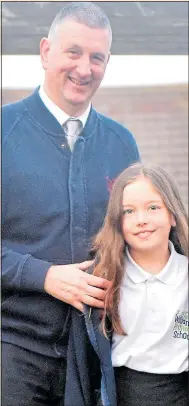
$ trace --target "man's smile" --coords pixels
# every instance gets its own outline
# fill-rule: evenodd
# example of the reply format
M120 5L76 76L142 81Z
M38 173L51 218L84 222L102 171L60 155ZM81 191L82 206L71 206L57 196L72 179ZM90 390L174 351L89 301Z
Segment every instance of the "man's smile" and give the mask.
M78 80L70 76L69 77L70 81L75 84L81 86L85 86L89 84L90 82L91 81L86 81Z

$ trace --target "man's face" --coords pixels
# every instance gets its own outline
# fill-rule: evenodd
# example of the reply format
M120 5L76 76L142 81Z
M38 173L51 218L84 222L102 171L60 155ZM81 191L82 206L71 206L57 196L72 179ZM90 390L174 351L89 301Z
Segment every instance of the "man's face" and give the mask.
M42 39L40 46L42 63L45 73L45 82L44 86L47 94L56 104L68 114L75 114L79 115L83 113L87 107L93 95L98 88L104 76L110 53L110 35L107 29L102 29L90 28L73 20L66 20L63 24L58 27L56 32L51 40L46 38Z

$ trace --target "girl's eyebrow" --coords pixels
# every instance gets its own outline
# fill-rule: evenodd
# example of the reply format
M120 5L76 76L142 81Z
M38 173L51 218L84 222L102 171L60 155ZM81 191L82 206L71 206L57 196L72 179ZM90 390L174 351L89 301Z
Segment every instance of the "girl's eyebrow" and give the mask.
M152 200L145 202L148 203L161 203L163 202L159 199L155 199L157 200Z
M148 200L150 201L146 201L145 204L156 203L160 204L161 203L163 202L160 200ZM127 203L122 205L124 207L133 207L136 205L133 203Z

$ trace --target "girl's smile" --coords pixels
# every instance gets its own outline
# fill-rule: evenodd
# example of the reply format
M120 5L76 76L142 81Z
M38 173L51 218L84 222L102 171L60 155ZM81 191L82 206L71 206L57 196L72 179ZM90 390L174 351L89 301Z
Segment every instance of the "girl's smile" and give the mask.
M135 234L138 238L145 239L150 237L155 231L145 230L146 231L141 231Z

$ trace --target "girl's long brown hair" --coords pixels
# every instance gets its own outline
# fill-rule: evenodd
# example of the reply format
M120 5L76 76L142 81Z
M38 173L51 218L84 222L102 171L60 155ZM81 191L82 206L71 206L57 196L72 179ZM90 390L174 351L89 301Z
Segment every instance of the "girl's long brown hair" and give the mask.
M142 175L150 180L162 198L168 210L173 214L177 226L171 228L169 239L172 241L177 252L188 256L188 219L186 211L181 199L178 189L170 175L163 169L159 167L146 167L139 163L136 163L124 170L118 177L114 183L111 192L107 212L103 226L97 235L94 240L93 247L97 255L97 264L94 269L94 274L112 281L111 287L107 291L104 310L101 325L103 333L107 336L107 316L111 318L112 330L120 334L126 335L121 325L119 314L120 289L125 269L124 267L125 249L126 244L122 232L122 205L123 191L126 186Z

